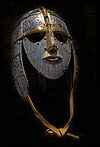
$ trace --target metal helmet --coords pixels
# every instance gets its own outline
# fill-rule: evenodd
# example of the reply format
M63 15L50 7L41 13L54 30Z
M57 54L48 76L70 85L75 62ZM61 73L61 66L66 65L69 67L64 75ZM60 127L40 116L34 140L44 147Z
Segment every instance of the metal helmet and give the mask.
M45 77L51 79L56 79L62 76L68 67L71 57L71 44L70 35L67 27L65 23L55 12L48 10L44 8L40 8L31 11L25 14L20 20L14 32L13 33L13 40L12 38L13 44L12 56L13 60L12 65L13 73L15 80L16 86L21 96L24 95L25 97L28 93L27 88L28 90L28 83L23 64L22 53L22 45L30 62L40 74L41 74Z
M38 8L28 12L20 18L20 19L12 35L12 72L14 79L16 87L20 96L28 99L36 116L41 120L43 124L49 128L51 128L49 126L54 129L51 129L59 135L57 136L62 136L64 133L60 130L62 129L57 130L57 128L49 124L48 123L40 114L35 108L30 98L29 93L29 85L24 65L23 60L23 51L24 51L30 63L38 72L40 74L46 78L49 79L54 80L60 78L65 72L68 68L71 58L71 53L72 43L71 36L67 27L67 26L62 18L53 11L48 10L44 7L40 7ZM73 114L73 109L71 112L71 116L69 121L65 128L67 128L71 119ZM71 103L73 103L71 98L70 104Z

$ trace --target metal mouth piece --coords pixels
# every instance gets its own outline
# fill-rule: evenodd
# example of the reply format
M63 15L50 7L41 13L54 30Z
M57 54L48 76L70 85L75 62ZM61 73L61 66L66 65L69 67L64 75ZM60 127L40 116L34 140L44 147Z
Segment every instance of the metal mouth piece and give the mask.
M47 56L49 57L45 58L46 60L54 62L60 61L62 58L59 56Z
M62 57L60 55L58 51L56 51L56 52L52 50L52 54L51 51L49 52L46 51L43 56L43 59L50 61L55 62L62 60Z

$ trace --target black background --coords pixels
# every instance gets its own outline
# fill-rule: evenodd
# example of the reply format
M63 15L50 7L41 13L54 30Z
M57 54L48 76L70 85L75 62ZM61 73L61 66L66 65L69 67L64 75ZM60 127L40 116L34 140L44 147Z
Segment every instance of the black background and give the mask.
M96 13L96 0L58 0L49 1L37 0L11 0L7 1L3 0L0 6L0 35L1 35L0 40L0 110L0 147L9 147L14 146L20 147L21 145L29 147L32 146L50 145L51 147L54 145L59 145L62 147L68 146L69 147L77 145L83 146L88 145L88 146L92 145L97 146L96 138L97 140L97 132L96 127L97 129L96 120L96 98L97 100L96 91ZM75 115L74 130L82 136L82 140L80 142L76 142L71 140L67 140L66 138L62 139L45 138L40 136L40 134L37 135L32 128L33 125L30 117L26 117L29 119L23 119L28 123L21 122L19 126L16 117L16 107L15 103L14 90L11 75L10 65L11 39L11 34L12 28L17 18L26 12L35 8L42 5L50 9L56 10L67 20L69 25L71 29L77 45L79 46L77 52L79 63L79 73L77 89L77 97L75 103L76 108L75 109ZM38 131L42 129L39 127Z

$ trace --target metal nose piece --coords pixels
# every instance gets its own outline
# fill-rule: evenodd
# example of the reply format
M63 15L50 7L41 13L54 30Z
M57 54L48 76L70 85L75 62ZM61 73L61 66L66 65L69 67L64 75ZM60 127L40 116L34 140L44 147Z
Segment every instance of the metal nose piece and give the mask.
M57 54L57 50L58 50L56 46L53 46L48 49L48 53L52 56L58 55Z

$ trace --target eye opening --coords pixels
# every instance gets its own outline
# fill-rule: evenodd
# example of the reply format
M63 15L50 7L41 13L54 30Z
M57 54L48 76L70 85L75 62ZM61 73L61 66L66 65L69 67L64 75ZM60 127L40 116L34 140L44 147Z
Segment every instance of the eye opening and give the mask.
M35 43L40 41L44 38L45 34L45 32L35 32L37 33L33 33L26 36L29 41Z
M70 39L68 35L64 33L57 31L55 31L54 34L55 38L61 42L66 43L68 39Z

